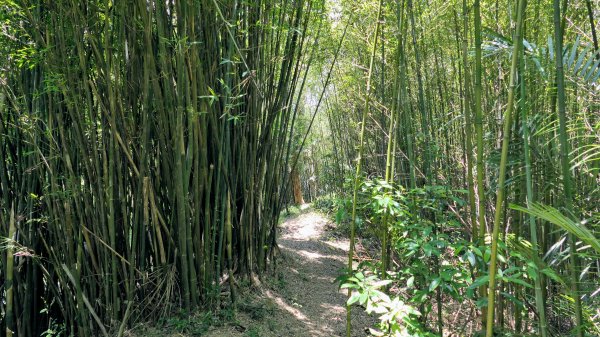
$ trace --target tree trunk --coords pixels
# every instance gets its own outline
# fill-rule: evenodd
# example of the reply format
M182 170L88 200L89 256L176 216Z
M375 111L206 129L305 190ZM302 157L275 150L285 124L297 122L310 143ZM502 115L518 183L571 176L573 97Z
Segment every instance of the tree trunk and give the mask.
M294 199L294 204L299 205L301 205L305 203L303 197L302 191L299 174L298 170L295 168L291 171L292 184Z

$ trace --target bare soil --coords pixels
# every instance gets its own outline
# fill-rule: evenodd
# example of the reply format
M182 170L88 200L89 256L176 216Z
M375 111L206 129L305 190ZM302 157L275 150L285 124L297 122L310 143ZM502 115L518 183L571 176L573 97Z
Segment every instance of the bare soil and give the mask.
M307 210L303 213L282 224L278 243L282 253L277 270L278 280L269 286L261 287L259 296L254 300L260 302L246 306L240 305L236 326L226 326L210 331L208 336L284 336L288 337L321 336L345 336L346 322L345 293L338 290L338 286L334 281L346 264L349 244L347 239L334 237L328 230L332 228L328 220L320 214L311 210ZM373 327L374 319L368 316L361 308L353 307L352 314L352 326L353 336L368 336L368 327ZM262 309L267 314L256 320L256 313L253 309L259 308L262 300Z

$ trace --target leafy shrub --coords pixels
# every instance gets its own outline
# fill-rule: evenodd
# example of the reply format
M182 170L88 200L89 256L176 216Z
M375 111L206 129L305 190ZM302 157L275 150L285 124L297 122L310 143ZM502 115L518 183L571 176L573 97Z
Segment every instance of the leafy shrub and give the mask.
M380 280L375 275L362 271L344 274L337 279L341 289L351 289L353 292L346 303L349 305L357 304L365 308L367 313L379 315L379 322L376 328L370 328L369 331L374 336L404 337L415 336L421 337L434 335L424 331L418 320L419 312L413 307L407 304L397 296L392 298L379 289L390 284L393 280Z
M326 195L320 196L314 200L312 204L315 209L320 211L326 214L331 214L335 211L337 198L332 194L328 194Z

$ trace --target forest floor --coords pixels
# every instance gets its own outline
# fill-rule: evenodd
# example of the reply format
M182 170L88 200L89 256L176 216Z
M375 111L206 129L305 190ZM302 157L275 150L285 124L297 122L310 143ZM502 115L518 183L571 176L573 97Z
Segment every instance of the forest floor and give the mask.
M264 287L261 291L268 313L262 320L253 320L251 316L241 315L237 318L246 331L239 333L239 326L228 329L224 327L209 334L213 336L345 336L346 312L345 307L346 293L338 290L338 285L334 281L347 262L349 240L333 235L331 222L322 215L310 209L305 209L301 214L284 222L281 226L278 244L281 250L277 276L279 281L275 287ZM363 309L352 310L353 335L358 336L369 335L365 331L372 324L372 319L365 314Z
M345 336L346 314L345 306L346 298L345 292L338 290L338 284L334 281L347 262L349 240L333 233L334 225L322 215L305 206L299 215L289 218L281 224L278 244L281 250L276 271L264 279L260 286L240 287L240 294L236 310L230 310L230 314L219 322L212 321L209 325L198 323L195 329L193 321L184 322L176 321L170 332L166 333L168 326L161 328L162 336L259 337L280 337ZM376 319L368 316L361 308L355 308L352 312L353 336L369 336L368 328L374 325ZM153 331L144 329L130 336L154 336ZM197 318L202 321L204 316Z

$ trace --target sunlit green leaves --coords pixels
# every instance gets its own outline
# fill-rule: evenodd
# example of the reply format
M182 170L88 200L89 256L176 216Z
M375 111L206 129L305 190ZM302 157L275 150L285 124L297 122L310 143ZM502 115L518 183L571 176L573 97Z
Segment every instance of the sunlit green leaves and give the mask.
M380 289L391 284L393 280L381 280L376 276L367 272L359 271L350 274L346 269L337 279L340 283L340 288L345 289L351 289L352 293L347 301L347 305L359 304L364 307L367 313L378 315L379 319L378 329L370 328L371 333L376 336L410 336L414 333L419 333L418 336L423 336L422 329L419 323L416 319L420 314L415 308L402 301L400 297L396 296L392 298Z
M511 205L511 208L517 210L530 214L545 220L558 226L572 234L587 244L595 250L600 253L600 240L585 226L585 222L575 222L555 208L550 206L539 203L533 203L526 208L516 205Z

